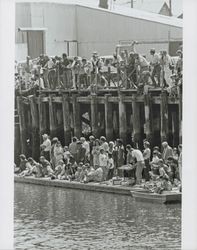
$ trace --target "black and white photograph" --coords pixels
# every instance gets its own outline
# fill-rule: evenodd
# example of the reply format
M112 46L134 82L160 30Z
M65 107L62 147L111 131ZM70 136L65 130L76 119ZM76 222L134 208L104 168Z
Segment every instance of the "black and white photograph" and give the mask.
M183 0L15 0L14 5L14 25L13 98L13 163L11 167L13 176L13 250L47 250L52 249L79 250L165 250L193 250L197 248L182 248L182 187L182 165L187 168L182 162L182 147L185 147L182 121L184 117L183 107L184 85L183 60L185 56L183 38Z

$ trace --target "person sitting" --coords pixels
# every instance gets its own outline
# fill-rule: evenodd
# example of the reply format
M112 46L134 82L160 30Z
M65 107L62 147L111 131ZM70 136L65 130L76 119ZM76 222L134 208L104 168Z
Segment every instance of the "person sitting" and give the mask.
M43 176L46 177L52 177L54 174L54 172L52 168L51 167L51 166L50 162L46 160L44 156L42 156L40 157L40 161L42 168Z
M177 180L179 177L178 165L178 161L172 157L169 157L167 160L168 168L169 166L168 172L169 178L170 176L170 180L173 184L176 177Z
M56 167L55 166L55 170L54 174L57 179L60 179L61 178L61 174L65 167L64 161L63 160L59 160L59 161Z
M19 173L23 172L26 168L27 166L27 162L28 162L25 155L23 154L22 154L19 156L20 160L19 170L18 173Z
M151 162L150 163L151 171L149 171L150 177L154 180L156 179L159 174L159 160L160 160L158 156L158 152L156 150L154 151L153 152L153 157Z
M58 161L63 159L63 149L60 141L57 141L56 145L55 143L54 152L55 162L55 166L56 168Z
M43 143L41 145L42 150L43 148L41 156L42 154L49 162L50 160L50 156L51 146L51 142L47 134L44 134L42 135L43 139Z
M81 181L81 177L82 167L79 163L79 167L78 165L77 170L75 173L75 181L80 182ZM83 163L82 164L83 166Z
M95 171L93 167L91 167L89 163L87 163L85 164L86 168L86 175L85 173L84 183L90 182L94 181L94 177Z
M25 171L24 169L19 175L19 176L23 177L32 175L32 171L33 167L31 164L31 163L33 159L32 158L28 158L26 165Z

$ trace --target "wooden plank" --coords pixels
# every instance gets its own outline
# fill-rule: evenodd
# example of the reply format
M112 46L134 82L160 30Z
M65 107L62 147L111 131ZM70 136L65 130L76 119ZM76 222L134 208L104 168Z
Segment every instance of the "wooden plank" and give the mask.
M32 130L31 128L32 138L32 157L37 161L38 161L40 153L40 144L39 127L39 123L38 108L36 103L35 96L29 96L30 108L32 124Z
M27 137L26 139L27 134L25 120L25 115L24 108L22 100L22 98L23 97L17 96L17 108L19 117L19 121L20 137L21 153L26 155L27 151Z
M49 120L50 134L51 138L52 138L57 136L56 131L57 133L56 129L56 125L55 110L55 106L54 108L55 103L53 103L53 95L50 95L49 98Z
M119 94L119 134L120 138L123 140L123 143L126 143L127 132L127 128L126 111L126 106L123 102L124 97L123 94Z
M74 135L79 138L81 135L81 122L80 107L79 103L77 101L77 95L75 94L72 95L72 99L73 115L73 121L74 131Z
M69 144L71 141L71 131L70 116L70 112L69 95L67 94L63 94L62 99L62 105L63 119L64 135L64 137L65 145L69 145Z
M152 119L152 104L151 97L149 93L148 93L144 95L144 104L145 120L145 130L146 138L151 144L152 142L152 122L153 124Z
M161 101L160 108L161 124L161 142L166 141L168 141L169 134L168 117L168 98L166 90L165 92L164 90L161 94Z
M91 97L91 127L92 133L95 137L96 139L98 136L98 109L97 96L94 94L92 94Z
M107 140L110 141L113 139L113 116L112 107L112 103L109 102L109 97L111 96L110 94L106 94L105 97L105 131Z
M140 130L140 111L139 102L138 104L135 100L136 95L134 95L134 101L132 101L132 105L133 117L133 133L132 138L133 136L133 142L138 143L139 143L141 135Z
M42 136L43 134L47 132L47 128L46 121L47 123L46 112L46 105L43 101L43 98L41 94L37 99L38 103L39 119L39 124L40 140L40 144L41 144L43 139Z

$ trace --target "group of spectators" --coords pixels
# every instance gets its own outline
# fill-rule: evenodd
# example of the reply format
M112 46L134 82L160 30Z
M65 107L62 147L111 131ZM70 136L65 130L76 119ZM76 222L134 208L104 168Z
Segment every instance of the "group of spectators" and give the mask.
M87 141L83 136L79 139L75 137L72 138L72 142L67 146L63 147L57 137L56 137L51 140L47 134L43 134L43 142L40 146L40 155L39 162L37 162L31 157L26 159L25 155L20 155L20 165L15 167L15 173L21 176L48 177L51 179L55 179L73 181L84 183L93 182L104 182L119 178L127 178L128 180L132 180L132 185L141 185L145 182L145 187L152 191L159 193L165 190L171 190L173 186L175 186L181 183L182 155L182 145L179 145L178 148L171 148L167 142L162 142L162 153L157 145L151 151L150 144L146 139L143 143L144 150L142 151L137 147L133 147L129 144L125 146L120 138L115 141L106 142L106 137L102 136L98 139L91 135Z
M100 57L97 52L93 52L92 56L89 60L85 58L76 57L72 58L67 56L65 53L60 56L50 57L46 55L41 55L35 60L31 60L28 56L26 62L23 66L15 61L15 76L16 88L19 93L32 89L38 90L47 89L75 89L79 90L83 89L87 89L91 92L96 92L98 89L118 87L127 89L134 88L138 89L139 92L146 91L150 88L158 87L162 87L167 89L171 95L177 95L177 86L182 84L182 50L178 50L177 53L178 59L174 60L166 51L160 51L158 54L155 49L150 49L150 61L147 60L145 55L135 52L122 51L120 55L114 53L112 57Z

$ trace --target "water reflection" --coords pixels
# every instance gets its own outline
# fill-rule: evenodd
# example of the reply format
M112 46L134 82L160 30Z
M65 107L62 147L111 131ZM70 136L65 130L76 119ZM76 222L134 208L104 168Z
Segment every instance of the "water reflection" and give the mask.
M23 184L15 184L15 247L21 249L67 249L71 250L80 249L160 249L180 249L181 227L181 205L172 205L168 206L156 204L142 203L135 202L131 197L125 196L90 192L75 190L68 190L57 188Z

